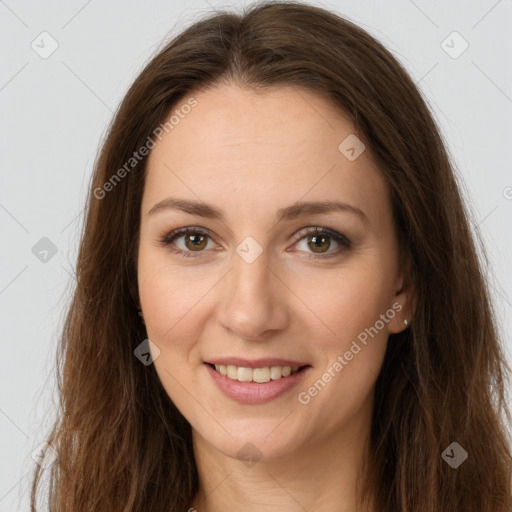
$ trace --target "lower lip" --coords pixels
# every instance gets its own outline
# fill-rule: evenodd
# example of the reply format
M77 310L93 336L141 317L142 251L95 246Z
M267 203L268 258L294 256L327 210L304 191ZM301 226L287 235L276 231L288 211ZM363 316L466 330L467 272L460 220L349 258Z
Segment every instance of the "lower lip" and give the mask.
M268 402L282 395L290 390L300 382L311 367L309 366L294 374L287 377L283 377L277 380L271 380L267 383L243 382L231 379L221 374L205 363L206 367L216 384L223 393L230 398L238 402L248 404L259 404Z

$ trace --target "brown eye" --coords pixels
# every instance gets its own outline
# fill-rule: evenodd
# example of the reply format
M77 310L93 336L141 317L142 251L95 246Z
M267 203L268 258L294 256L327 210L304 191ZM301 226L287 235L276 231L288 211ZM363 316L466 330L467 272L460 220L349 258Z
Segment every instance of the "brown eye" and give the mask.
M351 241L343 235L333 230L317 227L302 230L298 235L298 245L304 242L307 248L299 252L314 253L308 257L313 259L318 258L327 258L340 255L343 251L351 248ZM194 257L206 252L208 241L212 241L211 236L205 231L198 228L188 227L178 229L168 234L161 239L161 244L180 256L187 257ZM335 246L334 250L329 250L334 242ZM177 244L182 238L183 242Z
M329 249L331 243L328 236L322 235L316 235L308 238L308 247L310 247L313 252L320 253L324 252Z
M161 239L162 245L169 248L174 253L186 257L195 257L206 251L204 250L207 246L208 242L211 238L209 234L199 229L191 228L181 228L170 233Z
M202 250L207 244L207 236L202 234L188 234L184 235L185 245L189 250L195 251Z
M346 236L328 228L318 227L302 229L297 235L298 240L297 245L301 252L310 253L309 258L314 259L323 259L341 255L344 251L350 249L352 245L350 240ZM334 248L330 250L334 244Z

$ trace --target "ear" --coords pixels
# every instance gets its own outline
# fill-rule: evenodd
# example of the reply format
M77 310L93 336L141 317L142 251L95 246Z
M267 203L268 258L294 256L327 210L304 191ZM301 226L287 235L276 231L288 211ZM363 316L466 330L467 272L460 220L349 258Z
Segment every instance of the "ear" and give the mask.
M391 334L399 333L410 327L411 321L416 310L417 300L417 291L413 285L411 271L411 259L407 258L400 271L395 283L395 293L390 306L391 310L395 311L395 315L388 324L388 332ZM408 325L404 324L407 319Z

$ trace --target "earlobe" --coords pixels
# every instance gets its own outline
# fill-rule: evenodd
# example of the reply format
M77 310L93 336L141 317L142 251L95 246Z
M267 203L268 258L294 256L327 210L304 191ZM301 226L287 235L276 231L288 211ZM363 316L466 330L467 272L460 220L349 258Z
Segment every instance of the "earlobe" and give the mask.
M400 307L395 318L389 323L389 330L390 334L401 332L409 327L416 308L416 293L412 281L410 271L410 260L407 260L399 280L395 297L394 298L394 303L399 303Z
M395 334L403 331L407 329L410 325L410 307L408 306L408 302L405 292L396 297L394 304L400 304L400 308L393 308L396 312L395 316L390 321L388 325L388 330L389 334Z

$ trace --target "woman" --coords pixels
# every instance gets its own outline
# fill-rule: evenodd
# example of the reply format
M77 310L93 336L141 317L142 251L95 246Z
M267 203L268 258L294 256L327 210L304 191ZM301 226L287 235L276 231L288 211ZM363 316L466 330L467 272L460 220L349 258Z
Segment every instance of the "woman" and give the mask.
M77 285L62 338L60 387L62 413L47 441L59 454L51 467L50 511L143 511L294 510L408 512L446 511L511 512L511 455L504 385L508 368L498 339L496 322L464 206L447 153L424 100L404 70L383 46L355 25L320 8L289 2L254 5L241 16L220 12L191 26L167 45L136 79L117 113L96 164L77 266ZM32 487L32 510L36 510L39 469Z

